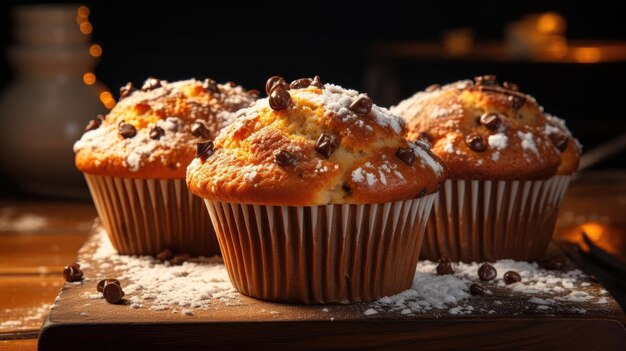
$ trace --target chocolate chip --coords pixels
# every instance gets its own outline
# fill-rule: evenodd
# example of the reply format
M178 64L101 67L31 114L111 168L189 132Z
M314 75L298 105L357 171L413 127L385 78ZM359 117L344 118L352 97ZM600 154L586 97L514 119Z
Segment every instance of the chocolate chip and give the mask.
M123 121L122 120L118 126L118 130L119 132L123 138L130 138L134 137L137 133L136 129L134 126Z
M426 142L430 143L432 142L432 138L429 134L429 133L423 131L419 133L419 137L418 138Z
M485 289L480 285L476 283L472 283L474 284L471 284L469 290L471 295L478 296L480 295L484 295L485 291Z
M504 81L502 85L503 85L504 88L514 91L519 91L519 87L518 85L514 83Z
M191 126L191 133L195 136L200 138L207 139L210 137L210 132L203 121L195 121Z
M290 89L299 89L306 88L310 86L312 82L312 79L308 78L302 78L292 82L290 85Z
M80 269L80 265L78 263L74 263L64 267L63 274L63 276L66 282L76 282L82 280L83 275L83 271Z
M512 108L516 110L518 110L525 104L526 100L523 98L519 96L515 95L509 95L507 99L511 105Z
M133 86L132 82L128 82L127 84L122 87L120 87L120 100L125 98L131 94L135 89L134 84Z
M485 150L486 146L483 139L480 135L476 134L469 134L465 139L466 142L470 148L474 151L481 152Z
M436 271L437 275L445 275L452 274L454 273L451 262L448 257L444 255L439 259L438 264L436 268Z
M538 265L542 268L549 270L562 270L565 268L566 264L565 259L560 255L554 255L549 257L542 259L538 261Z
M500 125L501 124L501 120L500 116L496 113L485 113L479 117L479 122L487 128L493 130L497 129Z
M478 76L474 78L475 84L478 85L497 85L497 79L495 75L485 75L481 76Z
M478 275L481 281L489 281L495 279L497 275L497 271L494 267L487 263L483 263L479 268L478 271Z
M151 77L147 79L142 87L143 92L144 91L149 91L158 88L162 86L162 82L158 79Z
M84 130L86 132L96 129L100 127L104 119L104 116L100 114L98 114L97 117L89 121Z
M115 279L103 279L99 281L98 282L96 288L98 292L103 292L104 288L105 285L110 284L115 284L120 285L120 284L119 280Z
M181 254L178 254L171 258L170 262L173 265L180 265L190 259L190 255L185 253Z
M279 166L284 167L291 165L296 162L295 161L295 156L291 153L285 150L281 150L274 153L274 155L275 161Z
M272 90L277 86L282 86L285 90L289 90L289 85L283 77L277 76L273 76L267 80L265 87L266 94L269 96L270 95Z
M565 133L559 132L553 132L548 135L548 137L559 151L563 152L567 149L568 139L569 139Z
M163 129L160 127L156 126L151 130L149 135L151 139L156 140L160 139L164 134L165 133Z
M416 139L414 142L414 144L421 148L425 150L430 150L432 146L431 145L429 142L419 139Z
M236 87L236 83L232 81L227 81L225 84L232 88Z
M432 92L440 89L440 85L438 84L434 84L429 86L424 90L427 92Z
M504 282L508 285L519 282L523 279L522 278L519 273L518 273L514 271L508 271L504 274L503 278Z
M196 156L199 157L204 160L209 157L214 153L214 145L212 141L207 141L203 142L199 142L195 145L197 145L197 152Z
M415 151L410 147L408 148L404 148L400 147L396 152L396 156L406 164L410 166L414 164L416 159L415 155Z
M209 91L213 93L220 93L217 82L215 80L208 78L206 79L205 79L202 85L202 87Z
M336 138L330 135L322 133L318 139L315 147L316 151L328 159L336 149L339 144Z
M105 281L102 292L107 302L111 304L115 304L119 303L124 295L124 293L120 285L115 283L106 283Z
M269 104L272 109L277 111L282 110L288 107L291 99L289 92L281 85L277 85L279 86L274 87L269 96Z
M417 198L421 197L425 195L427 191L425 187L424 189L423 189L417 194L416 198Z
M348 193L351 193L351 187L347 184L344 183L342 186L342 190L343 190Z
M257 99L260 97L260 91L256 89L255 89L248 90L247 94L254 98Z
M367 95L363 95L359 97L354 101L352 103L349 107L349 109L358 115L364 115L370 112L372 108L373 104L373 101Z
M162 262L169 260L172 256L172 253L170 249L167 249L157 254L156 258Z
M323 89L324 87L323 83L322 83L320 78L319 76L315 76L313 79L313 80L310 85L316 87L320 89Z

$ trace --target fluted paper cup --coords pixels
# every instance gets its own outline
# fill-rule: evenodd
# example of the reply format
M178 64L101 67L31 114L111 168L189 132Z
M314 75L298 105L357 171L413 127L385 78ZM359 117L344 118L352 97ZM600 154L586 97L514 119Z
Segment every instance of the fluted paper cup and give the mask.
M219 253L219 246L209 217L202 200L189 192L184 179L169 180L149 179L136 179L85 174L86 179L99 216L115 249L121 254L138 255L156 255L168 248L174 253L187 253L193 256L211 256Z
M325 205L305 207L269 206L228 203L205 200L209 212L216 231L226 267L233 285L239 292L252 297L269 301L312 304L349 303L374 300L401 292L411 286L427 219L436 195L429 195L418 199L378 204L356 205Z
M438 194L427 227L420 258L437 261L444 254L454 261L472 262L493 261L500 259L529 260L539 259L545 251L552 237L558 214L561 201L565 193L571 176L556 176L546 180L506 181L448 180Z

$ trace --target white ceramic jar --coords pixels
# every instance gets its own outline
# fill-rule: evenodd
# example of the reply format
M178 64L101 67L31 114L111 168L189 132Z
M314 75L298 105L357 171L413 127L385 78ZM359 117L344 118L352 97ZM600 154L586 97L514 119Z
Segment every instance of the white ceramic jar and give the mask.
M9 48L8 55L15 72L15 78L0 95L0 160L2 172L10 176L27 191L44 194L71 197L88 196L82 175L75 169L72 145L80 136L87 121L107 111L98 95L107 88L98 83L87 85L83 80L83 74L93 71L97 59L90 55L89 35L81 32L78 21L79 5L30 5L16 7L13 12L15 44Z

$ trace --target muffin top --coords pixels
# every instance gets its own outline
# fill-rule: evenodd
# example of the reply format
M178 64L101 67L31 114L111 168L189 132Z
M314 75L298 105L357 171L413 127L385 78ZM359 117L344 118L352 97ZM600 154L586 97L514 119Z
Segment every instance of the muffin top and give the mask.
M322 204L380 203L415 198L436 191L445 176L445 171L436 156L429 151L429 144L422 142L407 142L404 120L391 114L387 109L376 106L367 95L331 84L321 84L319 77L299 79L289 84L282 77L272 77L267 83L268 98L260 99L243 113L233 124L223 129L212 143L198 143L198 155L187 168L187 185L192 192L202 197L223 202L289 206L308 206Z
M556 175L572 174L578 168L581 146L566 127L563 120L545 113L533 97L520 92L515 84L504 82L501 86L494 76L480 76L473 81L465 80L442 86L434 85L391 108L392 112L406 118L410 139L421 139L432 144L433 152L439 156L447 167L450 179L509 180L544 179Z
M81 171L92 174L121 177L165 179L184 179L186 167L195 156L197 142L201 140L213 139L219 130L233 121L237 111L252 104L258 97L258 91L247 91L234 83L218 84L209 78L202 82L194 79L170 83L150 77L140 90L135 90L130 82L120 89L120 100L106 117L100 115L89 122L82 137L74 145L76 167Z

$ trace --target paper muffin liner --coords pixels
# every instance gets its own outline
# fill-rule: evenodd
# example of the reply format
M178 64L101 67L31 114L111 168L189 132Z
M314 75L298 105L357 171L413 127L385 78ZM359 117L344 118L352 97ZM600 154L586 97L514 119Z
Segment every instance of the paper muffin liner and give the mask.
M560 204L572 176L554 176L548 180L507 181L447 180L435 200L422 247L421 258L436 261L444 254L454 261L472 262L493 261L500 259L531 260L539 259L545 251L551 239L558 215Z
M205 201L216 231L226 267L233 285L239 292L252 297L269 301L312 304L347 303L375 300L382 297L398 293L410 287L412 283L425 227L435 196L430 195L417 199L378 204L356 205L325 205L305 207L267 206Z
M219 253L219 247L213 227L202 200L189 192L183 179L170 180L148 179L136 179L85 174L86 179L99 216L115 249L121 254L138 255L155 255L169 248L174 254L187 253L193 256L211 256Z

